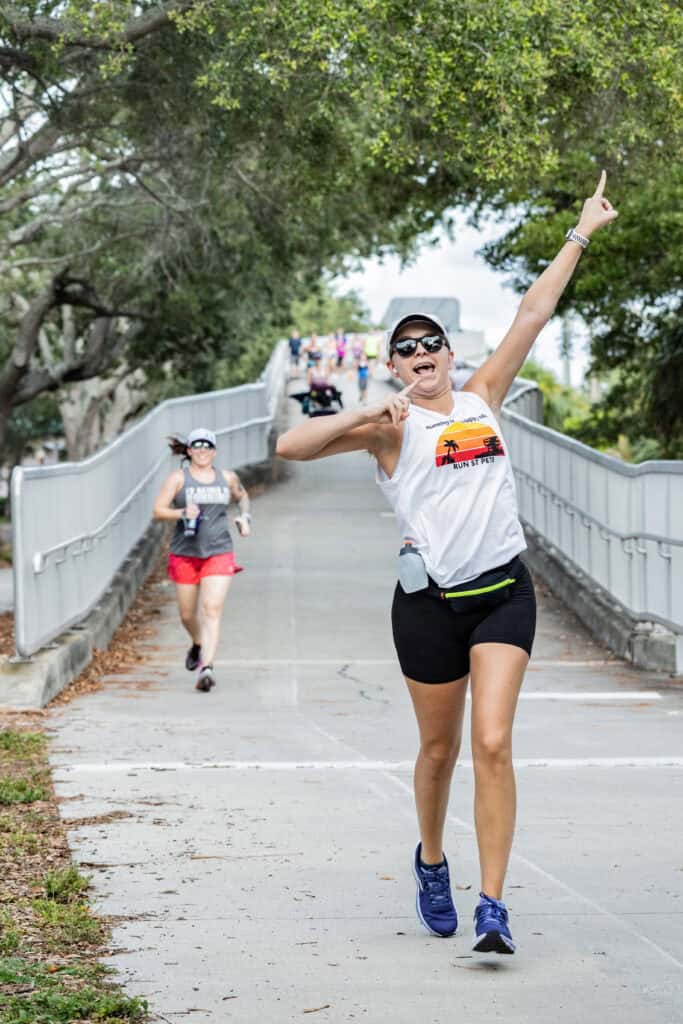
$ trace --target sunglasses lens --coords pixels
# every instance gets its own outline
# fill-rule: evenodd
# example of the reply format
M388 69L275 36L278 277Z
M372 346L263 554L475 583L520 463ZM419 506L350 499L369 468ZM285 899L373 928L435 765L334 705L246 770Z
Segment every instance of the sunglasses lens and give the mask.
M430 353L435 353L443 347L445 340L442 336L432 336L421 339L423 347Z
M191 444L191 448L196 450L197 449L213 449L214 446L208 441L202 441L196 441Z
M417 343L414 339L408 338L397 341L394 345L394 351L403 357L408 357L414 354L417 348Z
M403 338L394 343L393 347L393 351L404 357L410 357L416 352L418 344L421 344L425 350L430 353L436 353L447 343L445 338L440 335L435 335L417 339L411 338Z

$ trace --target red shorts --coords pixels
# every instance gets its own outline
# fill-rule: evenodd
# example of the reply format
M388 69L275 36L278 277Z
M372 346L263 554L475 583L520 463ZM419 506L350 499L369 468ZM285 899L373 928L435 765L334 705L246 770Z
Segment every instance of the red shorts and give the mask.
M176 583L183 584L199 584L200 580L208 576L231 576L242 571L243 567L236 565L233 551L204 558L183 556L170 553L168 563L168 577Z

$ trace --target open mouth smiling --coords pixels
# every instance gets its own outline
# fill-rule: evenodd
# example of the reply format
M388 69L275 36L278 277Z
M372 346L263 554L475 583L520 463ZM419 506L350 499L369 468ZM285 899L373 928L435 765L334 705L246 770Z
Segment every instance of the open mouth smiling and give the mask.
M435 363L431 360L421 359L412 368L413 372L418 375L430 373L435 371L436 367Z

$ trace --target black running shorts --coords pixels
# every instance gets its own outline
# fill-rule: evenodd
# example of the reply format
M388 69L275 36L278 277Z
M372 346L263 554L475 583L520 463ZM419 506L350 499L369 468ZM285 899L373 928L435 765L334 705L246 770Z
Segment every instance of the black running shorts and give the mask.
M394 642L403 674L416 681L435 684L456 680L468 674L470 667L470 648L476 644L489 642L502 643L520 647L531 655L536 623L536 600L531 576L525 564L518 559L516 581L510 588L507 599L493 607L467 612L454 611L450 603L432 591L425 590L407 595L397 583L392 608L392 623Z

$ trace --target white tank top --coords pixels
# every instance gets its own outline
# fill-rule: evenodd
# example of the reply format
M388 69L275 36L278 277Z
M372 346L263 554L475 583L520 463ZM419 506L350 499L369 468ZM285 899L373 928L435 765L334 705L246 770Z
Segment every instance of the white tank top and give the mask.
M429 574L440 587L447 587L469 581L481 573L508 562L527 547L518 515L515 485L509 458L498 422L484 400L473 392L454 392L454 405L450 417L412 404L405 425L398 463L391 479L378 466L377 481L395 512L402 538L411 540L422 556Z

